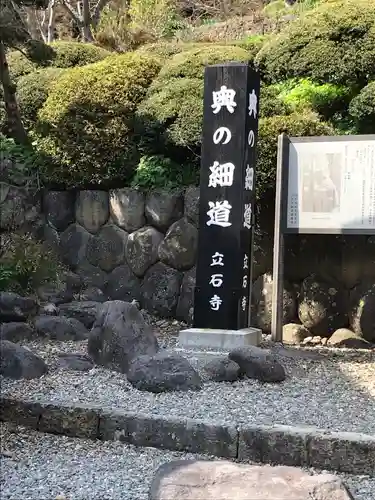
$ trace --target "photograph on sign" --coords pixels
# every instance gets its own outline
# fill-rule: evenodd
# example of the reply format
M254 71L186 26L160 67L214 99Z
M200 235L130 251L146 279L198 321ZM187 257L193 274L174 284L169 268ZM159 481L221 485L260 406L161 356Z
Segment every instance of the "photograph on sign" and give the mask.
M371 232L375 231L375 137L370 136L289 138L289 147L287 163L287 199L285 232L330 232L335 233L348 231Z

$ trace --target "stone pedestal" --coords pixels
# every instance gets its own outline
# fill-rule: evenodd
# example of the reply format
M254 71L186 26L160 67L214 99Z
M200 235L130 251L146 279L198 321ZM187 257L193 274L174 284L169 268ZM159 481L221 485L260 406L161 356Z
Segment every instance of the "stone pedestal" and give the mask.
M260 344L262 331L258 328L249 328L234 330L214 329L196 328L192 328L180 331L178 342L179 347L190 349L199 348L229 351L237 347L250 346L257 346Z

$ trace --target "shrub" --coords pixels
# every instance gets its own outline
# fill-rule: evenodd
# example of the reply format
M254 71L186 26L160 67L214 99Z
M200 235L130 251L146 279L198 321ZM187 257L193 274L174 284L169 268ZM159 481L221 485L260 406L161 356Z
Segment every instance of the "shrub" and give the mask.
M247 37L243 40L236 42L236 45L244 49L248 52L248 56L250 60L254 59L260 50L270 37L270 35L252 35Z
M198 48L206 48L209 44L197 43L185 43L178 41L160 41L143 45L137 49L137 52L153 54L163 60L168 59L177 54L188 51Z
M173 162L172 160L161 155L155 155L153 156L146 156L142 157L137 168L135 176L132 182L132 186L137 188L146 189L163 188L172 189L197 183L199 172L194 166Z
M261 50L255 59L267 81L278 82L289 78L300 77L309 77L315 82L362 86L366 85L368 78L375 74L375 0L331 0L318 5L287 26L280 35L271 38Z
M139 156L133 135L134 115L137 105L144 97L148 87L160 69L159 61L152 57L134 53L108 57L100 62L80 68L68 69L55 84L39 114L37 146L39 150L51 156L56 161L48 171L43 171L46 181L76 186L87 183L101 183L109 180L130 178L139 160Z
M259 123L258 155L257 166L257 182L258 196L262 196L267 190L274 188L275 182L277 150L278 135L284 132L291 136L311 136L334 135L335 131L328 123L321 122L316 114L307 111L304 113L293 113L287 116L274 116L261 119Z
M351 101L349 109L350 115L354 118L358 132L374 134L375 132L375 81L369 84L361 90L360 94Z
M2 251L0 269L0 289L4 289L22 292L34 290L46 282L55 283L59 281L60 275L64 269L57 256L52 250L38 241L30 234L7 234L2 236Z
M6 56L9 68L10 76L13 82L17 82L19 78L32 72L38 67L33 63L19 51L13 50L15 51L9 51Z
M53 66L59 68L69 68L78 66L82 66L93 63L98 62L111 55L112 53L104 49L93 44L77 42L63 41L59 41L49 44L55 52L55 57L52 63Z
M129 9L129 14L132 21L130 26L134 29L140 29L150 34L155 38L171 35L178 26L178 18L175 3L171 0L132 0Z
M17 98L24 123L28 127L32 126L36 120L38 111L42 107L48 96L49 90L65 70L58 68L44 68L23 76L19 80L17 86Z

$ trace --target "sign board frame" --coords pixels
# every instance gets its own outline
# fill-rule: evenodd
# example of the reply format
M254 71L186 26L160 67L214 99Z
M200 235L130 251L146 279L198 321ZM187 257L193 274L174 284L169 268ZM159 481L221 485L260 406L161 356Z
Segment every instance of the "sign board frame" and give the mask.
M271 335L273 340L277 342L282 342L282 333L283 321L282 314L284 271L284 258L285 246L284 235L289 234L323 234L346 235L371 235L375 234L375 229L369 228L294 228L288 227L287 219L288 215L289 181L289 153L291 144L330 142L346 142L375 141L375 135L328 136L308 137L290 137L283 133L278 137L278 148L276 182L275 211L273 265L272 319L271 322Z

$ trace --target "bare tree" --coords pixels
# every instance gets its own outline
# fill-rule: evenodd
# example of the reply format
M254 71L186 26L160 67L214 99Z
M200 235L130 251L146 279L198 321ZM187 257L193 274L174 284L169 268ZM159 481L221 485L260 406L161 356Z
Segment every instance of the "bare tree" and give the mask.
M94 38L91 30L96 27L100 19L101 12L110 0L98 0L93 4L91 5L89 0L78 0L75 6L73 4L70 0L60 0L62 6L69 15L74 21L80 30L82 41L87 42L92 42Z

